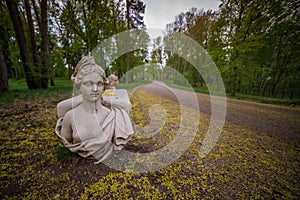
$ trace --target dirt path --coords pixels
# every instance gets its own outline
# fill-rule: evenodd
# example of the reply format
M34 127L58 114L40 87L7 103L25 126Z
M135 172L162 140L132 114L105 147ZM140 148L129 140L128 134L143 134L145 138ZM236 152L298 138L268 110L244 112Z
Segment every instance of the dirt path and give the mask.
M278 139L288 143L296 146L300 146L300 111L299 107L291 107L265 104L247 101L237 100L231 99L227 99L227 106L226 123L233 123L237 125L242 126L254 132L259 133L270 134ZM140 90L145 90L150 93L178 102L176 97L172 91L179 92L187 96L191 95L191 92L170 88L162 83L158 82L153 82L153 83L142 86L137 89ZM210 95L196 93L197 97L199 103L200 113L206 115L204 116L210 117L211 110ZM184 102L180 102L186 106L191 106L189 103L189 98L186 98Z

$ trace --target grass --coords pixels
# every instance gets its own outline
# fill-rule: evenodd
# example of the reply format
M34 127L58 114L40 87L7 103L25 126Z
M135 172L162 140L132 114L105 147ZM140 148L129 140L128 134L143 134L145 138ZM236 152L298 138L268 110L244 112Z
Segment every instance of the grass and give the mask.
M257 102L269 104L284 105L288 105L292 106L296 105L300 105L300 98L295 98L292 100L289 99L275 98L263 96L252 95L248 94L236 93L236 95L234 96L228 96L231 98L243 100L249 100Z
M50 86L47 90L43 89L32 90L28 90L25 79L9 79L9 83L10 93L6 94L0 96L0 106L17 100L28 100L36 97L37 95L41 95L45 96L50 95L54 93L67 93L72 94L72 90L73 88L70 80L66 78L55 78L55 86ZM284 105L289 105L293 106L296 105L300 105L300 98L296 98L292 100L288 99L274 98L263 96L252 95L239 93L235 93L237 94L234 96L227 95L227 97L235 99L248 100L262 103ZM198 88L193 88L185 86L179 85L169 81L170 82L164 82L170 87L171 87L188 91L193 91L204 94L210 94L206 87ZM117 86L118 89L131 89L136 87L140 85L151 83L151 81L146 80L142 81L132 82L127 84L123 83L119 83Z
M26 81L23 77L22 79L10 79L8 80L10 91L28 90L27 88ZM60 78L55 78L55 86L50 87L49 89L54 88L72 88L72 85L70 80L66 78L64 78L58 77Z
M117 86L117 89L131 89L141 85L147 84L151 83L151 81L143 80L139 81L133 82L127 84L123 83L119 83Z
M73 87L70 80L66 78L55 78L54 83L55 81L55 86L51 86L50 85L48 89L43 89L29 90L26 85L26 81L23 77L23 79L9 79L9 88L10 92L6 94L0 96L0 105L4 105L15 101L25 101L34 99L38 96L48 97L57 93L67 93L70 97L72 94ZM137 87L137 86L150 83L152 81L137 81L139 82L128 83L130 84L121 83L117 85L118 90L119 89L129 89Z
M34 99L38 96L48 97L52 95L54 93L68 93L70 96L72 93L72 86L71 81L64 78L56 78L55 81L55 86L51 86L50 85L48 89L43 89L29 90L27 87L25 79L10 79L8 80L10 93L5 94L0 96L0 105L4 105L16 101L25 101Z
M227 94L226 93L227 98L237 99L242 100L248 100L263 103L270 104L283 105L287 105L291 106L300 105L300 98L295 98L291 100L289 99L283 98L285 99L279 98L273 98L265 96L252 95L248 94L236 93L236 95L234 96ZM171 87L184 90L187 91L193 91L204 94L210 94L209 90L205 87L197 88L193 88L176 84L172 82L164 82L170 87Z
M170 81L166 81L165 84L166 84L170 87L171 87L184 90L187 91L196 92L205 94L209 94L209 92L207 88L205 87L198 88L194 88L186 86L179 85L174 83Z

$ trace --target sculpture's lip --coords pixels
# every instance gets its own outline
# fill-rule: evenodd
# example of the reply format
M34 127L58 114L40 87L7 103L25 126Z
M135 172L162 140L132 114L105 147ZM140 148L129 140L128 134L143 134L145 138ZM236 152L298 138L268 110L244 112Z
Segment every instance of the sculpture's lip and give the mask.
M100 95L100 93L91 93L90 95L94 97L96 97Z

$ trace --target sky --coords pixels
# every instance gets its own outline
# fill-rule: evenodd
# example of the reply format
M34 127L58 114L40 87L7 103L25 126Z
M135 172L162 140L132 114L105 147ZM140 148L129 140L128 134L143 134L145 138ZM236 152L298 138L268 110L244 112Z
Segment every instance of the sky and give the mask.
M211 9L216 11L220 2L217 0L141 0L146 4L146 8L144 17L144 21L146 26L149 30L148 30L151 37L157 37L158 35L162 35L162 31L165 29L166 25L174 21L175 20L175 16L180 14L181 12L185 12L189 11L193 6L199 9L203 8L205 10Z

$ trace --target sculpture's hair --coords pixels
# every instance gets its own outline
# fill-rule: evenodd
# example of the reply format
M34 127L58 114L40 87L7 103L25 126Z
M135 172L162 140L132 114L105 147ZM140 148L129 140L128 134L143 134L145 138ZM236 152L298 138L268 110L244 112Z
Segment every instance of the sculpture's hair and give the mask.
M106 86L107 82L105 74L105 72L100 66L96 64L94 58L92 57L84 56L86 57L82 57L82 58L76 66L75 70L71 77L71 80L76 90L80 88L83 77L88 74L93 72L98 73L101 77L104 85Z

